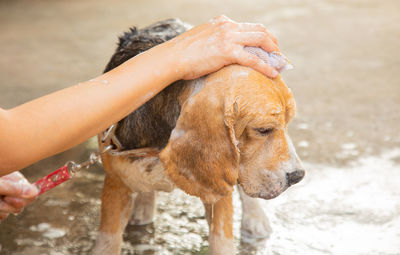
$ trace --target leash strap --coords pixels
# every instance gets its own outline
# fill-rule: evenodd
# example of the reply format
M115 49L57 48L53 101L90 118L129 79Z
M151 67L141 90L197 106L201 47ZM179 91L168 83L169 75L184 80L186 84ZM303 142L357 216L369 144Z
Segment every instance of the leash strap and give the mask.
M92 165L96 163L100 160L100 154L106 153L112 149L111 145L105 148L101 153L91 153L88 160L78 164L72 161L67 162L64 166L58 169L46 176L38 180L34 184L39 190L38 196L39 195L51 189L72 178L77 172L83 168L88 168Z
M40 190L38 194L39 195L51 189L68 180L72 178L72 175L71 175L67 165L66 165L62 167L35 182L34 185Z

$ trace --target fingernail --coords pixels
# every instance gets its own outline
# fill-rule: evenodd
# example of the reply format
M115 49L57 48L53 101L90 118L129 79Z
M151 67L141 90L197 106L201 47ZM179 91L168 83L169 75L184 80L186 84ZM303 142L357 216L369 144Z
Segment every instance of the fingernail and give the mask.
M272 77L274 77L275 78L279 73L277 70L273 69L272 73Z

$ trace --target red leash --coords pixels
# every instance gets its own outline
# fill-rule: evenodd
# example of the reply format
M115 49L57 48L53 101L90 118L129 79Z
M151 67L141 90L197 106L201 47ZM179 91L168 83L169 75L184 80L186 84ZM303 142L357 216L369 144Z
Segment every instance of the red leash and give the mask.
M34 185L40 190L38 194L39 195L51 189L68 180L72 178L72 175L71 175L67 165L66 165L62 167L35 182Z
M34 184L39 190L38 196L39 195L51 189L72 178L77 172L83 168L88 168L92 165L99 161L100 161L100 154L107 152L113 148L113 146L109 145L100 153L91 153L88 160L78 164L72 161L67 162L64 166L58 169L46 176L38 180Z
M91 153L89 159L79 164L72 161L67 162L64 166L58 169L46 176L38 180L34 184L39 190L38 196L39 195L51 189L72 178L77 172L83 168L88 168L97 162L101 161L100 155L107 152L112 156L129 156L142 158L149 157L154 157L158 155L159 151L157 148L152 148L148 147L123 151L119 151L118 149L113 149L115 145L109 145L100 153Z

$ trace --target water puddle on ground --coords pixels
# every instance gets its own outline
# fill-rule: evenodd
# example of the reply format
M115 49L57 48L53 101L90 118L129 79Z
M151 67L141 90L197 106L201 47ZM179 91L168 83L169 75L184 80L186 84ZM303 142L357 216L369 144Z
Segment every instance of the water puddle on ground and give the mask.
M305 254L310 255L315 254L390 255L400 254L400 165L396 164L400 156L400 150L394 150L383 154L379 157L367 157L353 162L350 166L337 168L328 166L307 164L308 171L305 179L299 184L293 187L275 200L261 202L271 221L274 232L272 236L256 254Z
M400 255L400 176L400 149L377 156L362 158L345 167L335 167L322 165L306 164L307 173L305 179L275 199L267 201L259 200L270 220L273 231L270 239L251 244L240 242L240 233L241 206L238 194L234 195L235 213L234 229L238 254L295 255L331 254L340 255ZM102 170L82 174L67 185L59 188L46 196L42 197L23 214L17 217L12 217L2 224L0 231L0 242L3 247L1 254L29 254L33 255L46 254L54 255L65 254L91 254L96 237L100 205L99 199L103 176ZM144 226L128 226L125 232L122 254L168 255L173 254L208 254L208 229L202 204L197 198L188 196L178 189L171 193L159 193L157 215L154 223Z

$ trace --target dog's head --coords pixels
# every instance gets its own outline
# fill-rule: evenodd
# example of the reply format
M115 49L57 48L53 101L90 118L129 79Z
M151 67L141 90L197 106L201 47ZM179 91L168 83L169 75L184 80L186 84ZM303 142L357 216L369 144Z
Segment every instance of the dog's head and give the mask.
M190 97L183 105L180 116L167 145L160 155L168 175L177 186L189 194L200 197L205 203L214 203L222 196L229 194L233 189L233 185L239 182L246 194L252 197L268 199L276 197L291 185L300 181L304 175L304 170L287 133L287 125L295 114L295 103L292 94L279 76L272 80L249 68L236 65L232 65L206 77L204 81L204 87L198 92Z

